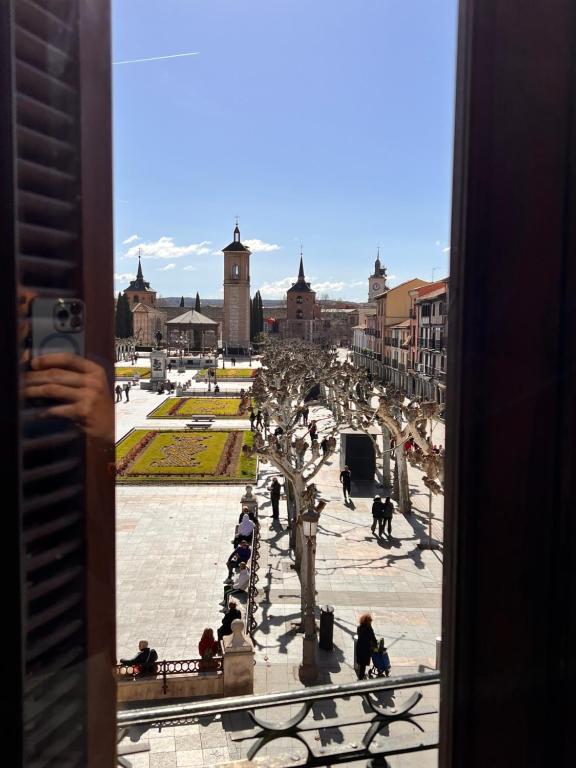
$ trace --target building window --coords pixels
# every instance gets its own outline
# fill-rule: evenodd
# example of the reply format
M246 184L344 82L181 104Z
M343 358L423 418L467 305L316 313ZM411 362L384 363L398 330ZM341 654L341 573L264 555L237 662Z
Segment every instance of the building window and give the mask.
M233 263L232 265L231 274L232 279L239 279L240 275L239 265L237 263Z
M296 303L298 304L302 304L303 302L303 298L302 296L298 296L296 299Z
M303 319L303 311L300 309L298 309L296 313L296 318L300 320Z
M135 304L139 302L139 298L136 294L133 298L133 303Z

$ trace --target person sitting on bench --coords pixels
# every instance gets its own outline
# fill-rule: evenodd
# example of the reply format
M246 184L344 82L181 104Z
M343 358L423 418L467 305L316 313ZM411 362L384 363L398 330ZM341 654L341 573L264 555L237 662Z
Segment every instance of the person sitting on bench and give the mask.
M245 562L240 563L238 574L232 584L226 584L224 588L224 596L222 604L226 605L230 594L237 592L245 592L248 590L250 579L250 570Z
M230 600L228 604L228 610L224 616L220 627L218 628L217 633L218 640L221 641L223 636L232 634L231 624L236 619L241 619L241 612L238 610L236 601Z
M147 639L139 641L139 653L131 660L121 658L120 663L125 666L132 667L134 675L145 674L156 674L156 661L158 657L156 650L149 648Z
M251 544L253 537L253 533L256 526L254 522L250 519L248 511L245 511L243 515L238 527L238 531L234 541L236 547L241 541L245 541Z
M226 581L228 583L232 583L232 572L234 568L239 567L240 563L247 563L251 555L251 549L246 541L241 541L228 559L226 564L228 569L228 577Z

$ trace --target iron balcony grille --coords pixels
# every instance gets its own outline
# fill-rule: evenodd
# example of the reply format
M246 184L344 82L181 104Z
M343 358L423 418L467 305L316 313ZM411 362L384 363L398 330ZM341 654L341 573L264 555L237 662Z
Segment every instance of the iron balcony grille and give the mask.
M120 754L129 755L133 744L123 743L132 727L142 730L209 722L221 723L233 742L237 742L246 757L224 764L232 768L250 764L270 768L285 766L331 766L354 763L364 764L370 759L384 766L386 757L436 749L438 745L437 715L439 671L389 678L381 678L340 685L325 685L275 694L245 696L193 703L189 702L127 710L117 713L120 733ZM262 747L282 738L281 747L285 749L286 739L292 739L295 747L288 753L276 752L259 757ZM282 720L282 707L300 705L300 710L287 720ZM338 714L339 702L345 714ZM145 743L135 748L145 748Z

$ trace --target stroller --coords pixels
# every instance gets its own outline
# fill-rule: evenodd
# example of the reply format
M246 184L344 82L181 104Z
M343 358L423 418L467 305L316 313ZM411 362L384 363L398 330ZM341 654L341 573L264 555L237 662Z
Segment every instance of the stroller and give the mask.
M372 654L372 666L368 672L368 676L372 678L384 676L388 677L390 676L391 664L388 652L384 644L384 639L381 638L376 649Z

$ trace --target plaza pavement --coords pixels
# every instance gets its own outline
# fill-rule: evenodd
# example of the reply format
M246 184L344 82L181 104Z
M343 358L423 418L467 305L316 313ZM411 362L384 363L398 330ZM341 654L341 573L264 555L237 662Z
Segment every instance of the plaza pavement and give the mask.
M415 510L411 516L394 515L392 541L376 539L370 532L372 497L381 488L352 486L352 504L344 505L339 482L339 456L337 451L315 479L321 495L329 502L321 515L317 543L316 570L317 604L334 606L334 652L318 651L320 682L348 682L356 679L353 667L353 639L359 614L370 610L376 635L384 637L391 656L393 675L434 669L435 641L440 632L442 551L421 550L418 545L427 535L428 496L419 472L410 468L411 499ZM218 628L222 617L219 607L234 528L239 516L243 486L119 486L117 487L117 657L132 655L139 639L147 638L161 659L196 658L198 641L205 627ZM270 504L266 487L275 470L261 463L257 488L261 525L258 627L256 634L255 693L267 693L299 688L298 667L302 652L302 638L293 625L300 617L300 588L289 556L285 501L281 505L281 526L272 526ZM217 722L131 733L131 739L148 741L152 751L131 758L134 768L213 766L244 755L247 742L232 741L233 730L250 727L241 716L229 716ZM146 414L167 397L133 388L128 402L117 403L117 439L134 427L184 426L182 420L146 420ZM390 758L391 767L425 767L437 764L434 752ZM363 736L361 728L322 730L321 741L336 742ZM434 539L442 540L442 500L433 498ZM355 699L338 702L336 713L341 716L359 703ZM215 426L247 427L247 419L215 421ZM328 715L326 704L314 707L313 717L319 720ZM444 443L441 422L434 429L434 442ZM436 700L437 691L425 689L425 701ZM190 379L190 374L170 374L171 381ZM283 748L276 742L271 753ZM221 384L222 389L239 386ZM291 742L284 749L295 749Z

